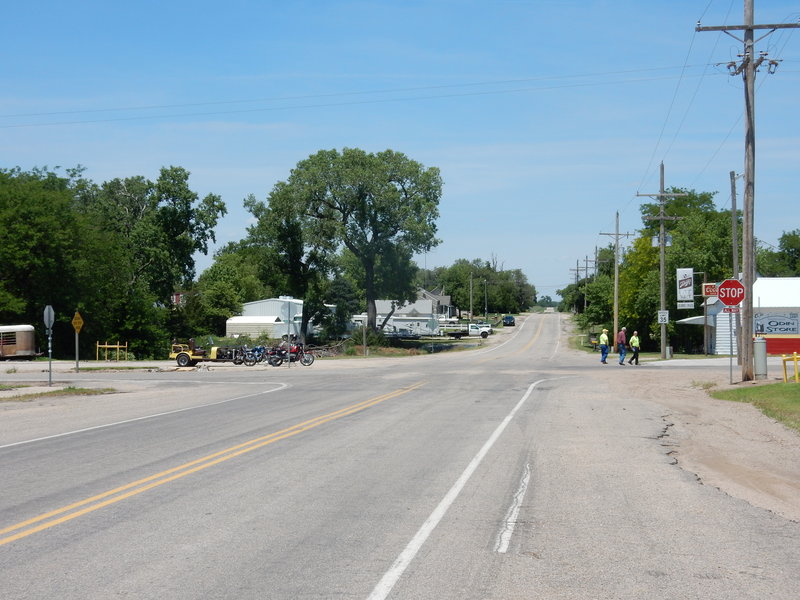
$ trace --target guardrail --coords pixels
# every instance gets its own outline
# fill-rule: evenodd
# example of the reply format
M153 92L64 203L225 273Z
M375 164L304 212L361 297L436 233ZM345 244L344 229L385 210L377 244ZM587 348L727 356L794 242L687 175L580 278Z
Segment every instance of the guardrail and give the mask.
M800 359L800 357L796 351L790 356L782 355L783 366L784 376L784 383L788 382L787 367L787 362L793 362L794 366L794 381L800 383L800 372L798 369L798 362Z

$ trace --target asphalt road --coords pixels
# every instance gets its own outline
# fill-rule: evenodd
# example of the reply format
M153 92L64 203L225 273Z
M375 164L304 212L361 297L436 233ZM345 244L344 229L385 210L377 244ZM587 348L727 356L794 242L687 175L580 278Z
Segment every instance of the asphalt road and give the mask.
M67 397L1 404L0 421L0 595L5 599L141 598L206 599L396 598L400 599L797 598L800 587L800 524L701 484L669 455L663 405L606 383L608 368L563 349L561 316L535 314L482 350L411 358L320 361L307 368L240 367L176 372L57 373L54 383L114 387L120 393L90 397ZM631 382L649 370L614 366ZM25 372L3 377L25 379Z

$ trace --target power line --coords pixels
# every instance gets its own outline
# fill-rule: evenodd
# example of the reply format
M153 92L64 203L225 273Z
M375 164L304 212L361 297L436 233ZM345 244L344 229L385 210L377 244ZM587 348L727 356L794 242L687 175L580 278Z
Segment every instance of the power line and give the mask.
M558 89L622 85L672 79L674 76L653 77L568 83L561 85L551 85L441 94L434 94L315 103L196 112L187 112L150 115L136 115L91 119L80 119L61 121L23 123L0 125L0 129L88 124L115 122L237 114L334 107L442 99L451 98L521 93L536 91L546 91ZM319 99L349 96L383 94L397 94L418 91L434 90L483 85L493 85L492 81L480 83L456 84L449 86L435 86L415 88L402 88L361 92L346 92L306 96L292 96L256 99L167 105L153 105L137 107L106 108L19 114L0 115L0 119L10 119L73 115L188 108L207 106L217 106L263 102L278 102L308 99ZM515 80L494 83L494 85L584 77L603 77L614 73ZM625 73L647 72L661 69L620 72Z

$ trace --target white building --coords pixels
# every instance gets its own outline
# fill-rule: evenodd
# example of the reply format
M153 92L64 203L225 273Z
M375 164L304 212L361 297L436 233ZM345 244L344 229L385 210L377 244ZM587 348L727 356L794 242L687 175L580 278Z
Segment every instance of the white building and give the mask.
M280 297L250 302L243 304L242 315L232 317L226 321L226 337L235 337L239 335L245 335L255 338L261 337L265 338L278 339L287 334L299 336L302 318L303 301L289 296Z
M785 335L800 335L800 278L768 278L760 277L755 280L753 286L753 332L758 335L780 334ZM724 312L725 306L715 297L709 297L706 301L708 318L706 322L711 329L710 350L712 354L728 355L737 353L737 323L740 323L741 314ZM704 325L704 317L701 315L678 320L679 324Z

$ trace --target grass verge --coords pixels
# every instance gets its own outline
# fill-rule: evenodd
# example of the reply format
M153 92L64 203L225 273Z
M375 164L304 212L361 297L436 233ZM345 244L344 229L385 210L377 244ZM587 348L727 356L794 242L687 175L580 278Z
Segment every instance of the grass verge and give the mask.
M62 389L28 394L21 394L0 399L0 402L5 401L30 401L39 398L53 396L84 396L109 394L117 391L112 388L79 388L71 386ZM6 385L5 389L17 389Z
M710 390L709 394L714 398L731 401L749 403L760 409L765 415L782 423L793 430L800 432L800 384L794 383L777 383L737 389L725 390Z

